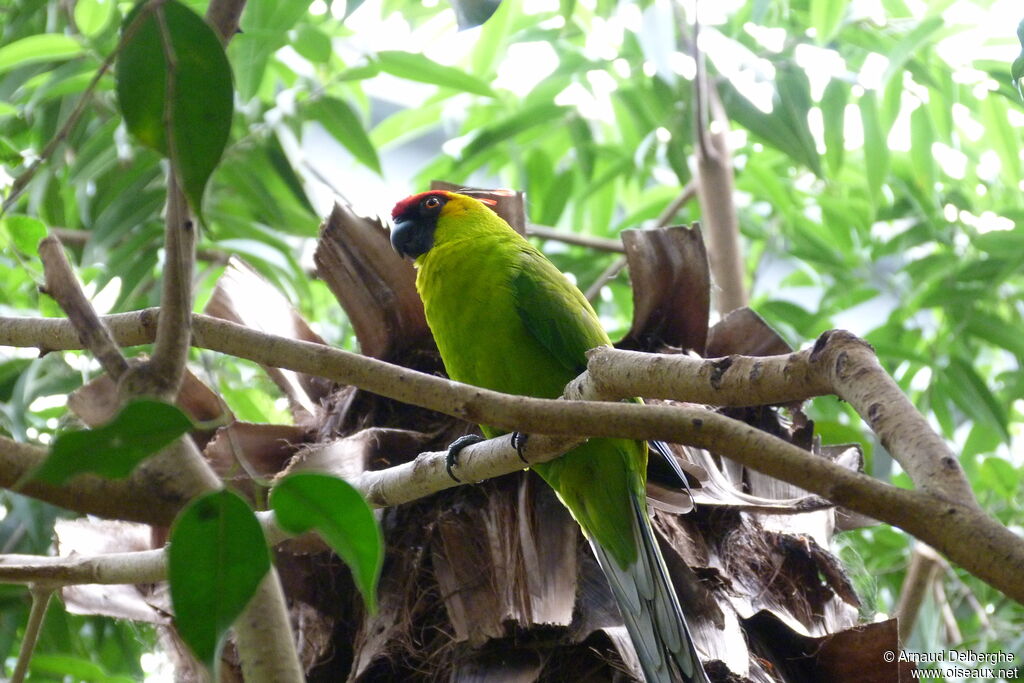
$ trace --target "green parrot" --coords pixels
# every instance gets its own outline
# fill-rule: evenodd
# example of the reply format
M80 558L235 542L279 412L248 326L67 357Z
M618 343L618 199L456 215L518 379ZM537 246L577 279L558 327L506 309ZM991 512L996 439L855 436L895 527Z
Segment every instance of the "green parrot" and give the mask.
M551 262L479 199L453 192L431 191L409 197L394 206L391 241L398 254L415 259L417 289L424 303L426 318L449 376L456 381L510 394L547 398L560 397L567 383L586 369L586 351L611 343L587 299ZM648 446L642 441L603 438L589 440L555 460L532 467L554 490L582 528L610 584L647 680L652 683L684 681L703 683L707 681L649 522L645 492ZM449 449L449 473L459 448L467 442L460 440ZM489 439L503 432L481 424L481 430ZM513 435L513 444L519 448L519 435Z

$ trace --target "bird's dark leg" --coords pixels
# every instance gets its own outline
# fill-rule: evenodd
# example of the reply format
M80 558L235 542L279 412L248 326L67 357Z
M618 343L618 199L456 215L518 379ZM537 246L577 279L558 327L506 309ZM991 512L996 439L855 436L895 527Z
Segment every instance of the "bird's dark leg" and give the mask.
M447 473L455 482L462 483L460 479L453 473L453 469L458 463L458 455L465 447L485 440L482 436L474 434L467 434L457 439L448 446L447 453L445 460Z
M526 445L529 435L516 431L511 434L511 444L515 449L520 459L528 465L530 464L524 455L523 451Z

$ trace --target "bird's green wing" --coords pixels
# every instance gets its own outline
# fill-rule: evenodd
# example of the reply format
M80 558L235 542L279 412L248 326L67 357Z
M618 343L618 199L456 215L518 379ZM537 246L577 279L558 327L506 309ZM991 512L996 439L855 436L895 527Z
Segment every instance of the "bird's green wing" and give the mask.
M611 344L590 304L579 290L549 261L530 245L520 251L518 269L511 282L512 289L519 317L530 334L566 368L566 382L586 369L586 351L599 346Z

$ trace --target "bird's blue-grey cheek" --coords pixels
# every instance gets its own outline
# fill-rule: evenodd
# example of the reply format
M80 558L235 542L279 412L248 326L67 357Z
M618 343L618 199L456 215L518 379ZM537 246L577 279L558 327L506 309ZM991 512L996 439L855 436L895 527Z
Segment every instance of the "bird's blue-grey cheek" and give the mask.
M415 258L428 251L433 245L433 230L414 221L406 219L400 219L395 222L391 232L391 242L393 247L400 255Z

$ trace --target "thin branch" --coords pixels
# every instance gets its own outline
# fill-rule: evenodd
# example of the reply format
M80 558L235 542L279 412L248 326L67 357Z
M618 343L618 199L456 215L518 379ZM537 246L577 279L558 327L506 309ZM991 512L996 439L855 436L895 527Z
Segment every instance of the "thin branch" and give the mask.
M115 381L128 371L129 365L109 331L97 315L75 276L59 239L51 235L41 240L38 249L45 273L45 292L55 299L76 329L84 345L91 350L104 369Z
M696 184L692 181L684 186L680 192L663 210L656 220L653 227L656 229L668 226L682 207L696 195ZM628 264L627 256L621 256L612 263L600 274L586 291L584 296L591 302L595 300L603 287L621 272ZM624 247L615 251L625 252Z
M589 248L599 251L618 253L624 253L624 247L621 240L611 239L576 233L536 224L527 224L526 229L527 236L531 236L546 240L550 240Z
M69 247L73 246L78 247L85 246L94 235L90 230L80 230L63 227L51 227L48 232L60 239L62 243ZM217 265L226 265L232 256L229 252L212 249L196 249L196 256L197 260Z
M52 594L52 589L33 586L30 591L32 599L31 609L28 621L26 625L17 662L11 677L11 683L22 683L27 672L29 663L38 640L41 628Z
M900 641L905 643L909 640L925 598L933 584L941 562L937 553L925 544L918 542L914 546L908 568L901 588L898 605L895 612L898 619Z
M68 556L0 555L0 583L26 583L44 587L50 590L68 585L87 584L133 584L154 583L167 579L166 562L163 549L87 555L75 554Z
M234 36L238 32L240 17L245 6L247 0L213 0L208 6L206 18L217 31L223 44L226 45Z

